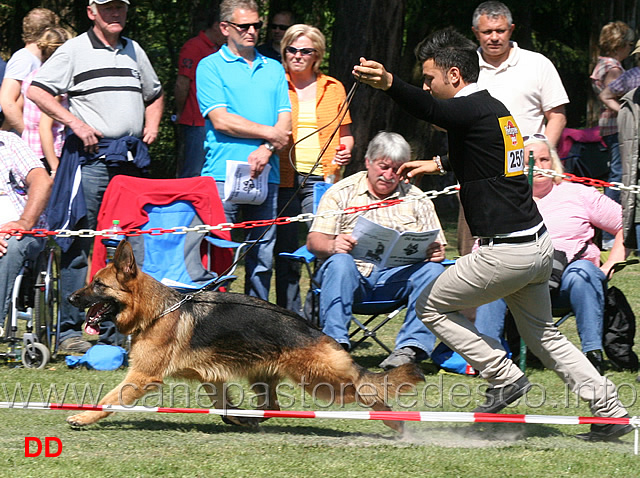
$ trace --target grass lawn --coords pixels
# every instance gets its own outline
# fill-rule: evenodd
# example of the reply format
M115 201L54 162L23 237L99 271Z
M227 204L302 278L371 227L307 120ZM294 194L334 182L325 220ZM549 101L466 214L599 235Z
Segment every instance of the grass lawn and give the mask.
M0 411L0 462L4 464L4 476L118 477L124 476L229 477L294 477L311 476L344 477L400 477L420 475L439 477L537 477L541 476L624 477L639 476L640 456L633 456L633 433L614 443L586 443L573 438L574 434L587 431L588 426L496 424L408 423L406 436L401 437L377 421L313 419L271 419L255 430L239 429L223 424L219 417L204 415L136 413L118 413L84 430L73 430L63 421L70 412L5 409ZM30 370L0 365L0 401L17 400L43 401L52 390L59 395L49 397L52 402L91 403L121 381L127 371L100 372L68 369L61 359L42 370ZM426 411L470 411L481 401L480 392L484 381L478 378L441 373L428 361L423 364L427 382L417 390L419 405L407 409ZM548 415L590 416L588 406L578 400L550 370L529 368L528 378L539 386L509 409L509 413ZM205 407L209 404L200 395L196 384L168 380L162 392L151 394L138 405L174 407ZM636 373L608 371L608 375L620 388L620 396L632 415L640 415ZM25 437L58 437L64 446L57 458L24 458ZM640 310L639 266L618 273L612 283L624 291L636 312ZM357 349L352 354L359 363L373 370L387 354L375 344ZM295 391L290 409L323 409L324 404L312 402ZM391 345L402 320L397 319L384 328L380 338ZM576 344L575 320L569 320L560 327ZM454 220L444 223L450 240L455 239ZM406 409L406 397L394 409ZM242 281L237 281L232 290L242 290ZM14 396L21 389L25 397ZM326 410L341 410L337 405ZM360 410L353 404L348 410ZM456 256L452 248L448 257Z

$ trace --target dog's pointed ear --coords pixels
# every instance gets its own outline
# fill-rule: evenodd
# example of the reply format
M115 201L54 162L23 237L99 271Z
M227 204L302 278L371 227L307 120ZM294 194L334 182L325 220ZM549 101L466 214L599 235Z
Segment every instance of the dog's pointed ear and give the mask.
M121 240L115 252L113 261L116 271L125 275L126 280L133 278L138 274L138 270L132 248L129 242L125 240Z

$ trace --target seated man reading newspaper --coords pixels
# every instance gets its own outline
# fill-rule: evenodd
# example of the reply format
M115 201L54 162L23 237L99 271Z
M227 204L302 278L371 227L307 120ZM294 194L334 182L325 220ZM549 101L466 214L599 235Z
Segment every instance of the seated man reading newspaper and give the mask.
M365 156L367 169L339 181L322 196L317 213L367 205L389 199L406 199L397 205L328 217L315 217L307 239L307 248L323 261L316 274L316 279L321 285L319 304L319 317L323 332L332 337L348 350L350 346L348 331L354 303L372 300L393 300L407 297L408 303L405 321L396 339L395 351L379 365L385 370L412 362L418 362L427 358L433 350L436 338L418 318L415 311L415 303L421 291L445 269L440 263L445 259L445 239L432 202L428 198L415 199L423 193L419 188L400 181L397 172L400 165L410 160L410 146L400 134L380 131L369 144Z

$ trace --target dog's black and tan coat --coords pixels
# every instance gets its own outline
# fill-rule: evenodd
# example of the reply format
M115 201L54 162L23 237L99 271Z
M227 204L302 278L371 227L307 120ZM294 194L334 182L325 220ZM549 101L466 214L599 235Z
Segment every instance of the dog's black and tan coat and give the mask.
M278 409L276 387L285 377L296 383L303 383L306 390L313 390L316 397L342 403L359 402L377 410L390 410L384 399L394 393L399 386L418 383L423 377L417 365L409 364L385 373L372 373L358 365L340 345L294 313L264 301L241 294L218 292L200 293L173 312L161 315L181 299L182 295L139 270L129 244L123 241L117 249L113 263L98 272L90 284L74 293L69 299L74 306L88 308L86 329L96 332L101 321L107 318L114 320L120 332L132 335L131 366L122 383L103 398L100 405L130 405L144 395L152 383L161 383L166 375L203 382L215 408L231 408L222 395L224 383L232 379L247 378L257 395L264 398L258 406L262 409ZM75 426L87 425L106 417L110 412L88 411L69 417L66 421ZM227 416L225 421L239 425L255 425L263 419ZM384 421L394 429L402 432L402 422Z

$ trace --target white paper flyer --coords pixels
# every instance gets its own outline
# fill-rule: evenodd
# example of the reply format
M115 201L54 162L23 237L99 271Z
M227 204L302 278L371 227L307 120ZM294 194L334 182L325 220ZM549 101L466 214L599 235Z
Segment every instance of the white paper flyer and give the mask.
M360 215L357 220L356 225L351 234L358 242L351 252L354 258L371 263L381 268L396 267L426 260L426 252L428 247L438 237L439 229L421 232L406 231L402 233L371 221Z
M240 204L251 204L258 205L264 202L268 193L268 179L271 166L267 164L260 175L256 178L251 178L250 173L250 167L249 163L240 161L226 161L226 177L224 191L225 201Z

